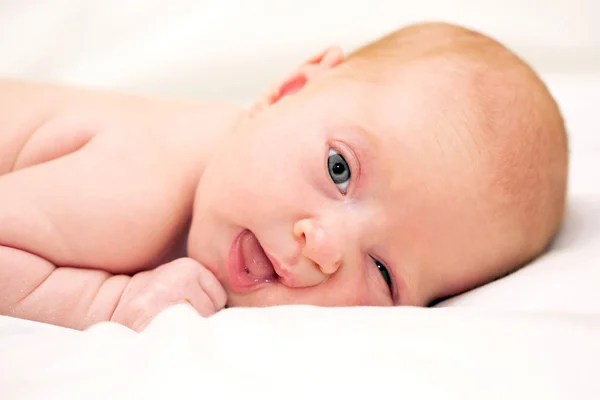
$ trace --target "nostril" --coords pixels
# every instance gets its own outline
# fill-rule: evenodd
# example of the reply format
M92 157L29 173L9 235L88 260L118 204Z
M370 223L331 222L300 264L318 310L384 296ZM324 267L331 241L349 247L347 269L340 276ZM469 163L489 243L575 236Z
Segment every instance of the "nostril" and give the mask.
M298 235L297 239L302 247L305 247L306 245L306 235L304 233L300 233L302 234Z
M300 220L294 224L293 231L293 235L303 248L306 244L307 239L306 236L306 232L309 227L309 225L308 227L309 222L305 220Z

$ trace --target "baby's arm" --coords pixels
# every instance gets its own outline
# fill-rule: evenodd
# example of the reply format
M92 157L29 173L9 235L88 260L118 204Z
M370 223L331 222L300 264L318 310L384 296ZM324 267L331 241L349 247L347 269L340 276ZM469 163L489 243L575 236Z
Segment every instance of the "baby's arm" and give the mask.
M125 276L112 276L106 272L71 268L57 268L50 262L40 257L15 248L4 246L0 237L0 314L36 320L76 328L81 328L95 322L108 319L130 277ZM69 153L81 146L83 138L52 137L53 146L45 146L46 142L35 143L34 135L43 126L66 109L81 103L89 95L85 92L58 86L0 79L0 177L4 174ZM0 216L0 233L11 225L11 215L6 208L4 217ZM42 150L47 149L57 149L63 154L50 154Z
M112 275L104 271L76 268L57 268L51 263L39 257L26 252L8 247L0 246L0 314L54 324L75 329L83 329L97 322L110 320L124 290L132 278L124 275Z
M180 303L191 304L203 317L208 317L224 307L226 302L226 293L214 275L207 269L192 259L182 258L163 265L153 270L141 272L132 277L124 275L112 275L105 271L76 268L58 268L40 257L12 248L0 246L0 314L38 321L76 329L84 329L98 322L109 321L117 322L137 331L142 331L156 315L168 307Z
M130 164L114 165L120 158L101 157L88 147L77 151L87 143L92 144L92 138L105 121L123 121L130 112L145 110L148 103L133 97L43 84L15 82L0 79L0 314L35 320L80 329L101 321L115 321L140 330L149 319L166 307L179 302L189 302L204 316L224 307L224 290L208 270L192 260L180 259L147 272L135 273L144 268L155 266L156 254L146 254L148 249L156 249L157 236L136 236L109 223L120 216L134 215L129 210L154 217L150 221L161 224L159 209L167 210L170 218L178 210L183 214L182 207L163 207L173 201L156 182L165 182L167 174L160 175L161 181L149 169L137 174L114 174L114 170L127 171ZM104 199L103 190L120 193L120 199L109 204ZM147 192L160 193L153 198L131 199L130 195ZM108 160L111 168L96 168L99 160ZM121 238L138 237L138 242L127 242ZM90 255L89 248L95 249L96 253ZM137 156L135 165L141 167ZM81 267L92 266L100 270Z

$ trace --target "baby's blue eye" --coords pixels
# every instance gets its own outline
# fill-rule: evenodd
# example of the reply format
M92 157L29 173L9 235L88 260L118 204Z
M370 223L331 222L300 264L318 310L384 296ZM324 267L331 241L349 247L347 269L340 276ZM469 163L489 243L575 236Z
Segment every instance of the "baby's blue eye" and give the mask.
M340 191L341 193L345 194L347 190L348 186L350 182L351 172L347 162L346 161L343 156L331 148L329 151L327 164L328 168L329 175Z
M387 269L382 263L377 260L373 258L373 260L381 273L386 283L391 290L392 285L391 278L391 277L388 270Z

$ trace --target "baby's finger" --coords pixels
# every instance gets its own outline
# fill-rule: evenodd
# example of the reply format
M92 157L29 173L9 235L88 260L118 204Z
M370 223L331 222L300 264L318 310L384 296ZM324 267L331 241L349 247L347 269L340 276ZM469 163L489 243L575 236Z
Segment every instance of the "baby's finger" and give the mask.
M140 332L147 326L160 309L159 309L154 305L148 303L147 299L143 296L137 296L129 301L118 305L110 320L111 322L115 322L125 326L135 331Z
M184 300L192 306L201 316L205 317L209 317L215 314L217 310L213 301L205 291L198 287L197 290L195 290L187 296Z
M218 311L224 308L227 301L227 295L225 290L219 281L212 272L207 269L203 267L198 270L198 282L203 289L205 293L209 296L213 303L216 311Z

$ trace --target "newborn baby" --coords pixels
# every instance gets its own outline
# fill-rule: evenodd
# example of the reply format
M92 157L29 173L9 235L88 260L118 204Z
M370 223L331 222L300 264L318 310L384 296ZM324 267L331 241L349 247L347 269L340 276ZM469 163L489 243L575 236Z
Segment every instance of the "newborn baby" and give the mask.
M163 100L25 82L2 81L0 89L0 313L80 329L102 321L114 321L141 331L157 313L174 304L188 302L204 317L225 307L306 304L325 306L426 306L435 300L460 293L510 273L542 253L558 229L563 214L567 176L567 140L559 109L544 85L526 64L493 39L453 25L431 23L408 26L345 57L339 48L330 48L298 68L247 111L226 105Z

